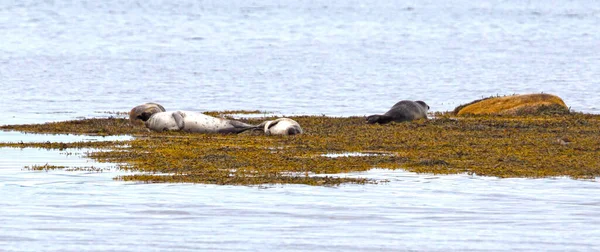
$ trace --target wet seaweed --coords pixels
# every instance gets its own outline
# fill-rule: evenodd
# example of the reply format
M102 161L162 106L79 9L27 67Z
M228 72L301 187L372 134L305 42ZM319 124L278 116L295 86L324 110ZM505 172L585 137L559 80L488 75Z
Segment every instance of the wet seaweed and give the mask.
M26 166L23 168L27 170L42 171L47 171L51 170L64 169L69 167L65 166L50 165L47 163L43 165L38 165Z
M533 178L563 176L581 179L588 179L600 176L600 161L597 157L600 150L600 115L576 113L517 116L512 115L470 116L456 118L453 113L436 113L434 120L418 120L407 123L394 123L383 125L364 124L364 117L291 116L306 130L305 134L285 137L251 133L245 133L236 135L196 134L180 132L150 132L142 127L132 127L126 120L113 118L71 121L33 125L9 125L0 127L6 130L60 134L127 134L135 136L133 140L122 141L63 143L0 143L4 147L32 147L56 149L83 148L102 149L89 151L86 155L96 161L116 163L119 169L144 172L140 174L121 176L115 179L153 183L174 182L247 185L272 184L338 185L342 183L369 183L376 182L361 178L330 175L364 171L374 168L399 169L422 173L447 174L464 173L500 177L529 177ZM353 152L364 153L385 153L385 155L352 155L332 157L324 154ZM266 118L248 118L249 123L259 123Z
M91 166L77 167L73 167L57 165L51 165L47 163L43 165L39 165L25 166L24 168L25 170L40 171L62 170L67 171L76 171L95 172L102 172L106 170L109 170L109 168L103 168Z
M0 130L10 130L31 133L63 134L95 135L101 136L131 134L131 135L148 133L148 130L142 127L132 127L127 119L110 117L108 118L97 118L77 120L72 120L60 122L52 122L40 124L16 125L4 125L0 126Z

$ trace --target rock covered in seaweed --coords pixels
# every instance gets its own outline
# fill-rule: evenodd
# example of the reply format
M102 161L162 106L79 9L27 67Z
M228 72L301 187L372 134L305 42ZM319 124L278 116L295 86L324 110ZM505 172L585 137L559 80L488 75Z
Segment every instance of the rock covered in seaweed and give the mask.
M453 112L457 115L481 115L486 114L491 115L495 114L500 115L525 115L550 113L553 114L565 114L569 113L569 108L559 96L541 93L539 94L534 94L516 95L493 97L486 98L474 101L470 103L457 107Z

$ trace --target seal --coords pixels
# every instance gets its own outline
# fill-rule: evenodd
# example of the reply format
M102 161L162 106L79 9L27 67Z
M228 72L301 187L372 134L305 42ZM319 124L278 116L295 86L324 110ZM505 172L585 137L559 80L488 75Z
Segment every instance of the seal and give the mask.
M288 118L279 118L275 120L271 120L263 122L256 127L259 129L263 129L266 135L293 135L302 134L303 130L299 124L299 123L292 119Z
M151 112L143 112L139 117L145 124L148 129L159 132L167 130L181 131L199 133L215 133L228 134L232 133L237 134L252 129L256 129L257 126L244 123L239 121L213 117L199 112L187 111L163 112Z
M140 119L141 114L145 112L148 113L153 113L162 112L166 111L164 107L161 105L157 103L150 102L134 107L129 113L129 119L131 124L134 125L142 125L142 121Z
M385 124L391 122L400 122L411 121L416 119L427 118L426 114L430 107L426 103L422 101L415 101L403 100L398 102L388 111L382 115L371 115L366 118L366 122L370 124L378 123L381 124Z

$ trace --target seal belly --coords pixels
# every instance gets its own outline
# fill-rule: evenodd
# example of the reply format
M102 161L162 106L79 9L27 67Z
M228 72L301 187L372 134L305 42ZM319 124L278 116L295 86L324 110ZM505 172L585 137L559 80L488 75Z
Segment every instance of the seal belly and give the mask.
M201 133L221 133L225 134L230 133L240 133L244 131L256 128L256 126L244 123L239 121L213 117L199 112L183 111L176 111L174 112L161 112L153 114L146 122L146 127L151 130L155 131L174 130L181 130L186 132Z
M195 112L182 112L184 118L185 126L183 130L188 132L205 133L218 133L220 129L230 127L227 122L227 120L210 116L201 113Z

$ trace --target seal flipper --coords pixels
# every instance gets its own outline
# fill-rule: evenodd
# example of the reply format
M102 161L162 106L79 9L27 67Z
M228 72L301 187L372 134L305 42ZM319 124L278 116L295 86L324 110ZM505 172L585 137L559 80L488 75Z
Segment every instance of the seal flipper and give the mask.
M228 134L232 133L236 134L252 129L257 129L258 127L259 126L247 124L239 121L233 120L229 120L229 124L234 127L219 129L217 133Z
M173 117L179 130L183 130L185 128L184 117L183 119L184 115L181 111L177 111L172 113L172 117Z
M367 117L366 120L368 124L375 124L373 123L385 124L390 122L394 119L393 118L387 115L371 115Z
M283 120L281 119L277 119L273 121L271 121L271 122L267 128L268 129L270 129L276 125Z

